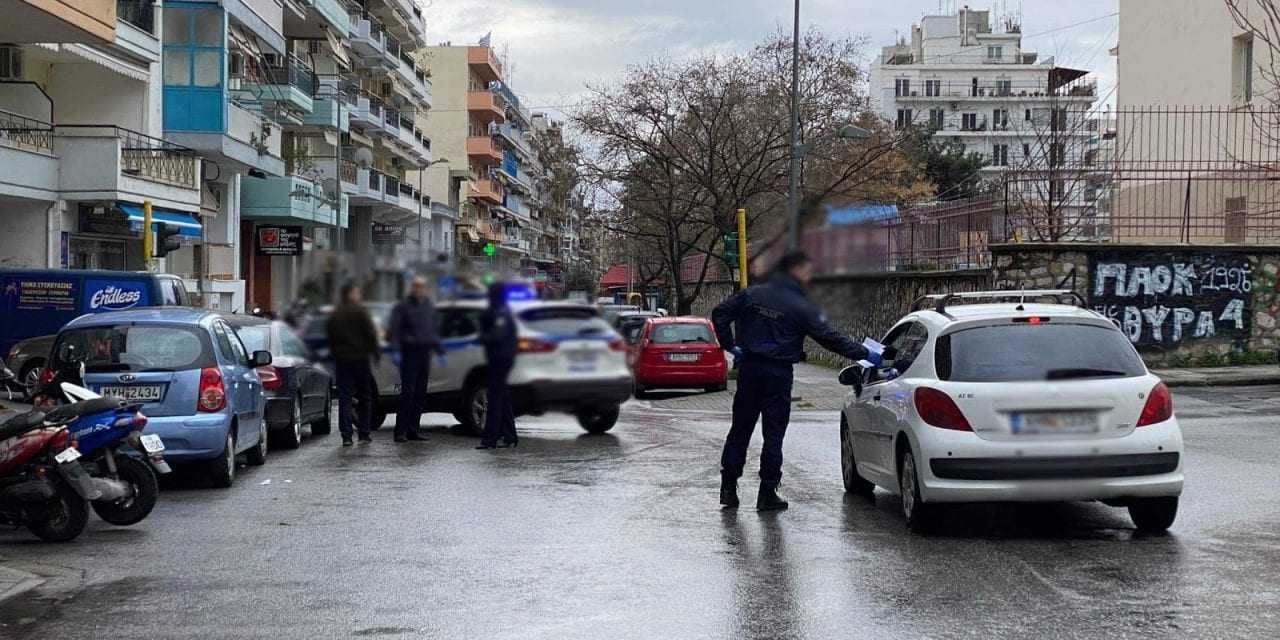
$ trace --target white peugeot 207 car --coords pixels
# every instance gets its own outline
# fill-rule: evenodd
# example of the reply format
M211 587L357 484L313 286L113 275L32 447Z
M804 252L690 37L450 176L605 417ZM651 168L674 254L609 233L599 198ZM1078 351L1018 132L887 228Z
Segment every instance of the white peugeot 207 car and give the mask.
M1183 444L1168 388L1149 372L1128 339L1112 322L1089 310L1061 302L1077 296L1067 291L988 292L928 297L926 309L913 312L897 323L883 341L891 358L874 368L851 367L841 372L841 382L853 387L842 410L841 449L843 483L847 491L869 496L876 485L901 496L901 511L912 531L929 531L940 503L1098 500L1113 506L1125 506L1139 531L1165 531L1174 521L1183 484ZM1060 303L1032 303L1051 298Z

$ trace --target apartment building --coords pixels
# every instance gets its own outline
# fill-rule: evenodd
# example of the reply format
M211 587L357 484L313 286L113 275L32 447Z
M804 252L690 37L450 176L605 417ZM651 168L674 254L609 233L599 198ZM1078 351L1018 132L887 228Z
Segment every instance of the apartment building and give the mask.
M1016 174L1013 193L1030 205L1069 208L1071 218L1085 216L1092 206L1084 199L1083 181L1058 168L1082 166L1090 144L1089 120L1098 90L1086 71L1061 67L1052 59L1024 49L1021 17L1008 16L994 20L991 12L966 8L950 15L928 15L910 29L910 36L884 49L871 69L872 106L896 127L928 127L936 139L957 142L968 152L981 154L988 161L983 178L996 183Z
M163 140L161 66L163 25L158 8L143 0L67 0L35 3L23 0L5 5L12 8L0 28L0 101L0 213L6 233L0 235L0 264L7 266L144 269L149 259L142 255L142 207L148 201L154 206L154 230L175 231L183 247L154 263L162 269L192 253L201 236L208 211L202 207L202 165L194 150Z
M1115 239L1129 242L1214 244L1271 243L1279 240L1280 217L1275 212L1275 203L1280 201L1280 184L1273 178L1280 165L1280 120L1277 116L1276 88L1268 83L1277 64L1274 49L1239 25L1224 3L1195 0L1166 0L1160 3L1120 2L1120 44L1112 51L1118 58L1119 80L1115 145L1119 151L1114 215ZM1239 3L1261 27L1269 22L1256 3Z

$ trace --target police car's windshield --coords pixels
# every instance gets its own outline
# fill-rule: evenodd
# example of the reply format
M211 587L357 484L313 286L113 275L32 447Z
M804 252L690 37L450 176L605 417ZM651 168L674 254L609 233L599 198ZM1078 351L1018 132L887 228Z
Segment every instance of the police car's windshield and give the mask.
M576 307L550 307L528 310L519 314L519 319L530 330L542 333L567 336L605 334L611 331L610 327L593 309Z

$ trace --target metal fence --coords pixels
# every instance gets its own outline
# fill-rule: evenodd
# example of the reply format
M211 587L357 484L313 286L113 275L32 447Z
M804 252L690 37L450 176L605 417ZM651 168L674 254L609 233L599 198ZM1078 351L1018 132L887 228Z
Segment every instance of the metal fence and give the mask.
M1280 111L1260 108L1177 108L1159 107L1100 113L1077 131L1025 141L1010 136L1011 143L1041 144L1070 137L1074 146L1063 153L1039 154L1040 162L986 173L984 195L964 200L908 207L896 219L817 227L806 234L806 248L818 258L819 267L829 273L982 268L990 265L989 244L1010 242L1115 243L1207 245L1280 244Z
M0 109L0 146L48 153L52 153L53 147L53 128L52 124Z

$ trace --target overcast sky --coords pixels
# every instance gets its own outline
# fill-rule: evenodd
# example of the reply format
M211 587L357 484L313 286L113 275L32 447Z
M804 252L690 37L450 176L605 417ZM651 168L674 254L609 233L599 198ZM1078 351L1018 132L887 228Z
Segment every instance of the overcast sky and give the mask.
M430 42L474 43L489 31L498 53L506 51L512 71L511 86L528 106L550 110L572 103L585 84L617 77L627 66L660 55L675 57L701 51L743 51L780 28L790 29L792 0L460 0L419 0L426 8ZM1015 12L1021 4L1023 32L1033 37L1024 40L1024 49L1057 56L1058 64L1094 70L1104 97L1114 87L1114 60L1107 51L1116 44L1118 17L1109 17L1071 28L1064 27L1117 12L1119 0L972 0L966 4L978 10L1006 4ZM905 34L922 15L938 13L939 0L802 0L802 26L821 25L829 35L869 36L868 54L894 42L896 33ZM965 0L943 1L964 6Z

